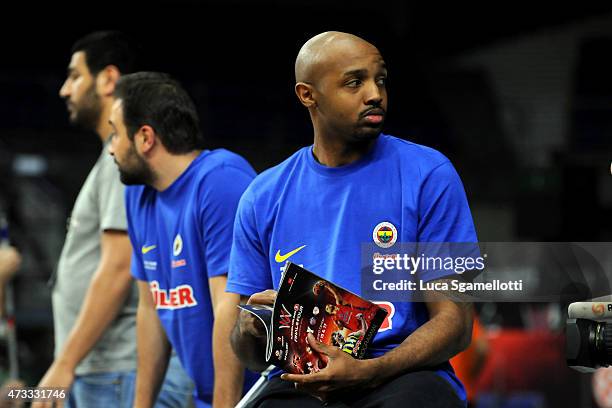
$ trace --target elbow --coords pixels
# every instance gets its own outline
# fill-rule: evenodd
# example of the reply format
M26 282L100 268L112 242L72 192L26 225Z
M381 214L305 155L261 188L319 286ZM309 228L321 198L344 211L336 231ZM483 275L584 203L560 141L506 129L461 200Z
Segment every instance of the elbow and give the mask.
M452 358L466 350L470 346L471 342L471 333L469 334L461 333L456 337L454 342L449 345L448 352L449 352L448 359Z
M456 348L457 348L456 352L457 354L465 350L470 346L472 340L473 320L470 312L470 316L466 315L463 320L463 325L462 323L457 337Z
M470 327L465 329L458 341L457 348L457 354L465 350L470 346L472 338L472 329L470 324Z

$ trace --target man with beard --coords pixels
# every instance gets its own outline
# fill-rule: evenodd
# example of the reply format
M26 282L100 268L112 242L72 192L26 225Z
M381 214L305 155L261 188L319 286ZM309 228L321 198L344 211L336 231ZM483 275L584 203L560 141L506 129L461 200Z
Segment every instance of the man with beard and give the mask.
M194 381L196 407L233 407L242 395L244 381L248 387L255 379L253 372L244 379L244 369L233 352L228 340L237 312L238 295L225 292L233 223L239 198L256 174L244 158L223 149L206 150L199 126L199 119L193 102L179 83L161 73L142 72L124 76L118 81L110 116L113 135L109 149L119 169L121 181L126 184L126 207L128 218L128 231L134 250L132 261L132 274L137 279L140 296L137 321L138 365L135 406L147 408L155 397L163 370L168 360L170 346L174 347L185 369Z
M241 301L251 304L273 304L285 261L301 264L326 279L357 294L361 293L362 245L370 242L387 249L397 242L476 242L476 235L462 183L449 160L435 150L381 133L387 109L387 67L376 46L354 35L328 31L312 38L301 47L295 63L296 93L300 103L308 109L314 132L314 144L300 150L282 163L260 174L243 194L237 211L227 290L241 295ZM469 344L472 325L470 304L452 302L433 292L424 293L425 303L387 302L392 311L385 330L375 336L365 360L357 360L335 347L319 343L310 333L307 338L311 347L330 361L320 372L304 375L275 373L250 406L280 407L287 406L320 407L338 400L341 406L376 407L465 407L465 392L447 360ZM264 369L265 329L250 314L241 312L232 334L232 345L247 367L260 370ZM419 278L425 281L443 279L453 272L419 270Z
M128 236L123 195L125 191L113 162L104 149L80 190L71 215L68 231L57 269L52 298L53 303L55 338L55 359L38 386L71 388L68 405L82 407L131 407L134 393L136 358L136 342L135 323L138 292L130 274L131 247ZM112 31L90 33L73 44L68 76L60 90L60 96L66 100L71 123L97 134L103 145L107 145L112 130L108 122L115 85L120 76L135 69L138 49L130 39L121 33ZM189 403L192 384L175 358L159 401L160 406L182 407Z

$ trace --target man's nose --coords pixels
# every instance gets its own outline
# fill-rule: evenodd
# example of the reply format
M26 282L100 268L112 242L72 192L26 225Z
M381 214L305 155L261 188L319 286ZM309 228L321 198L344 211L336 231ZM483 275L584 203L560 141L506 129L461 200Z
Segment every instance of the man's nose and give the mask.
M383 100L383 93L380 86L374 81L369 81L366 89L365 100L365 105L380 105Z
M70 96L69 85L69 79L66 79L62 85L62 86L59 91L59 96L62 98L67 98Z

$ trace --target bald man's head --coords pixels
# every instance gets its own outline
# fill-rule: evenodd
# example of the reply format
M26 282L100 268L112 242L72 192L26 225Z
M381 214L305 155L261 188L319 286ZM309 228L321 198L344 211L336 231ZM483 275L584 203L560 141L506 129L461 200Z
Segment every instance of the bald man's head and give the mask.
M338 32L325 32L310 39L302 47L297 57L295 67L296 82L295 91L300 103L308 109L316 134L323 138L332 138L352 143L372 140L379 135L384 124L387 101L386 81L387 73L385 62L376 47L355 35Z
M312 84L316 83L329 67L335 65L338 61L350 56L353 53L362 51L379 53L376 47L363 39L352 34L334 31L329 31L317 35L308 40L301 48L295 62L295 74L296 82L303 82Z

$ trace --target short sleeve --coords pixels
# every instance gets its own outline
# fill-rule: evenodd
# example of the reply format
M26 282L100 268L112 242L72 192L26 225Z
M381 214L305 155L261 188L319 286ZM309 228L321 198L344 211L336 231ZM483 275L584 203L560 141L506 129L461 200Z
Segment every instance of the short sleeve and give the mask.
M209 173L204 181L201 193L202 207L200 223L202 229L205 260L208 278L216 276L228 274L233 226L237 208L240 198L252 180L254 175L244 170L231 166L222 166Z
M234 225L233 241L231 253L227 287L227 291L247 296L273 287L268 258L264 250L257 227L256 208L248 192L241 198Z
M98 184L98 205L100 217L100 231L111 230L118 230L125 231L127 228L126 214L124 200L124 195L125 187L120 180L118 168L108 153L105 151L102 158L96 183Z
M134 247L132 251L131 266L131 273L133 277L139 280L147 281L148 280L145 274L143 267L143 261L141 256L139 252ZM133 247L134 244L132 240Z
M428 174L421 187L419 205L418 242L427 243L477 243L477 238L472 217L463 185L458 174L450 162L446 161L435 168ZM443 277L449 275L448 271L425 271L421 273L421 278L426 281ZM464 256L472 255L472 251L477 250L476 246L467 246L465 250L470 251L470 254L460 254ZM450 248L448 245L443 248Z

